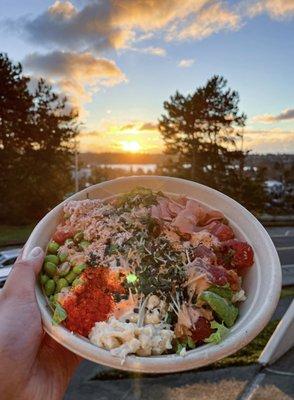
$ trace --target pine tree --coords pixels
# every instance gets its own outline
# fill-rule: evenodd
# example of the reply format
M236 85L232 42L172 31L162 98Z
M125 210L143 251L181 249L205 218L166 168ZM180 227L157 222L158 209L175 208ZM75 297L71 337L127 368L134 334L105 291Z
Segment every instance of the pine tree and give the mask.
M202 87L197 88L193 94L183 95L178 92L164 103L165 112L159 120L159 129L164 140L166 153L178 155L178 162L168 166L170 171L174 171L173 175L190 179L207 185L226 193L240 201L252 210L262 209L265 199L261 176L250 177L244 173L244 164L247 153L242 150L243 138L243 130L247 116L239 111L239 96L237 92L227 87L227 82L223 77L214 76Z
M21 64L14 65L6 55L0 55L0 157L1 161L0 180L1 195L0 202L0 222L5 223L25 223L35 221L41 217L53 206L63 199L66 193L72 189L72 184L70 175L73 141L78 132L77 115L69 106L66 99L56 94L48 84L42 79L37 83L37 87L33 93L29 91L30 79L22 74Z
M241 158L236 146L242 137L242 132L239 128L243 128L246 120L245 114L239 114L239 94L227 87L227 82L223 77L213 76L204 86L199 88L191 95L183 96L178 92L163 104L167 114L162 115L159 121L159 128L162 134L168 154L178 154L181 162L187 162L191 164L191 179L200 181L209 179L215 181L221 170L225 174L224 168L232 160Z

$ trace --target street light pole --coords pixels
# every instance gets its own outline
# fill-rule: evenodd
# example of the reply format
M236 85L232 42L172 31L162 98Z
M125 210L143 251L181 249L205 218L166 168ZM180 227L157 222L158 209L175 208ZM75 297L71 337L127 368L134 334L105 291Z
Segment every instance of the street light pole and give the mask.
M75 137L74 147L75 145L75 175L75 192L78 192L79 190L79 185L78 168L78 143Z

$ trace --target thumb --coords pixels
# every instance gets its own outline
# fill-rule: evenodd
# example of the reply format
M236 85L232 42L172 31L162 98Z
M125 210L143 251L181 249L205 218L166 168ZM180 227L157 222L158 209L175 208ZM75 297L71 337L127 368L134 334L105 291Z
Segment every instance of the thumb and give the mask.
M24 300L35 300L35 292L34 288L37 276L41 269L44 258L44 254L43 250L39 247L34 247L30 252L27 257L24 258L23 256L17 260L5 284L3 291L5 296L12 296L16 298L20 298Z

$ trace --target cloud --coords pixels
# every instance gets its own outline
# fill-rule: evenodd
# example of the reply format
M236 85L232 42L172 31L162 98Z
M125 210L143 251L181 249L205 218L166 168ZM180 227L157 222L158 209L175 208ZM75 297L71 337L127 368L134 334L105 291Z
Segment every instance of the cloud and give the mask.
M126 77L116 64L112 61L104 58L97 58L87 52L81 53L54 51L46 54L33 53L26 56L24 60L24 67L37 76L43 76L58 86L61 90L67 94L74 105L81 107L83 103L91 100L93 94L102 87L108 86L113 86L127 80Z
M123 130L128 130L132 129L137 125L133 123L128 123L128 124L121 126L120 128L121 132Z
M53 5L48 8L48 13L54 16L64 18L69 18L76 14L78 12L77 11L73 4L69 1L62 2L57 0Z
M182 59L178 64L179 67L184 68L188 68L194 64L194 60L192 59Z
M143 124L140 127L140 131L147 130L158 130L158 124L153 122L147 122Z
M222 1L213 1L211 2L207 2L199 11L191 17L188 23L180 23L172 27L171 28L168 37L169 40L179 40L196 39L200 40L220 31L225 30L237 30L241 25L241 17L234 11L227 8Z
M6 21L5 25L8 29L19 32L33 43L55 49L85 52L89 51L98 53L110 49L134 49L134 44L143 42L157 35L168 41L201 40L215 33L223 31L235 31L241 27L245 19L263 13L268 13L271 17L278 19L294 17L294 2L290 0L241 0L237 2L231 2L227 0L165 0L158 1L150 0L103 0L80 1L78 8L69 0L63 1L57 0L46 10L35 17L25 16L12 21ZM158 56L164 56L167 52L160 47L149 46L141 51Z
M122 146L118 145L124 141L134 141L134 135L123 130L122 127L128 125L127 120L122 123L118 123L114 121L105 121L104 124L99 126L97 131L88 131L83 133L80 145L82 151L95 151L99 152L106 151L120 151ZM294 131L288 131L277 129L271 129L269 130L246 130L244 133L244 148L252 151L256 153L294 153ZM156 130L150 135L146 135L140 128L135 137L135 139L140 145L144 152L153 153L157 153L165 148L160 133ZM143 127L145 123L138 121L135 122L131 121L130 124L133 128L134 125Z
M270 130L262 130L260 131L256 130L244 131L244 145L245 149L249 149L256 153L288 153L290 154L294 152L294 131L289 131L274 129Z
M254 0L249 3L248 8L248 12L250 16L254 16L258 15L262 13L267 13L274 19L279 19L290 18L294 16L294 2L291 0L260 0L258 1Z
M252 119L255 122L267 123L271 123L283 121L290 120L294 119L294 108L292 109L286 109L280 113L276 115L266 114L254 116Z
M102 122L101 120L97 125L97 130L85 131L82 134L82 139L80 145L82 151L95 151L99 152L108 151L121 151L124 143L129 142L134 142L138 143L142 152L157 153L163 150L163 143L162 138L157 128L156 122L146 122L138 120L130 120L118 121L115 119L107 119ZM146 135L146 130L152 131L152 134Z
M15 21L15 29L21 25L26 36L33 42L51 47L77 51L94 51L99 52L106 49L121 49L130 47L137 41L148 40L155 32L160 32L166 40L202 39L214 33L223 30L237 29L240 24L240 18L235 11L228 9L226 2L219 0L167 0L163 0L156 2L152 0L126 0L122 1L114 0L108 0L100 1L94 0L77 9L70 1L57 1L43 13L34 18L27 17ZM149 52L158 56L166 55L164 49L148 47Z
M166 56L166 50L160 47L156 47L150 46L151 47L144 48L139 51L142 51L143 53L150 54L162 57Z
M146 32L148 33L143 33L136 36L136 42L138 42L148 40L154 37L154 33L152 32Z
M143 47L129 46L127 49L127 50L145 54L149 54L161 57L165 57L167 53L165 49L161 47L151 46L147 47Z
M133 121L134 122L129 122L126 124L121 125L119 129L120 131L133 130L135 129L137 131L146 131L146 130L150 131L154 130L158 130L158 124L153 122L149 122Z
M115 22L113 19L117 20L118 11L122 8L121 15L128 11L118 5L113 8L109 1L99 2L94 2L87 4L82 8L78 10L68 1L64 3L57 1L43 13L33 19L27 19L23 24L23 28L29 39L33 42L44 45L57 46L70 50L99 50L107 48L123 48L127 42L131 42L133 34L129 28L124 29L120 25L119 21ZM23 19L18 22L23 22Z

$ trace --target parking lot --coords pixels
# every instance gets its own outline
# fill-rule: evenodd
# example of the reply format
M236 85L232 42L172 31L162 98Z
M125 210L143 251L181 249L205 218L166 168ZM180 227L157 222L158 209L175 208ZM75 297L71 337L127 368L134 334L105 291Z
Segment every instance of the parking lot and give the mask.
M294 284L294 227L276 227L272 228L267 228L268 231L275 245L278 252L282 267L283 275L283 284Z

